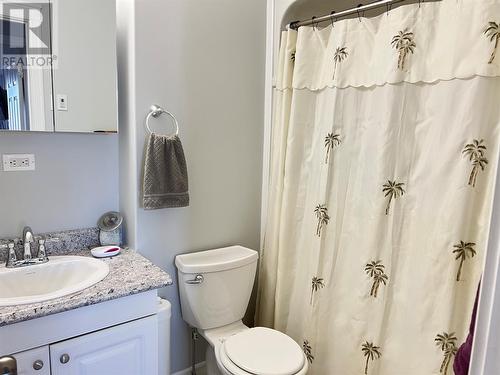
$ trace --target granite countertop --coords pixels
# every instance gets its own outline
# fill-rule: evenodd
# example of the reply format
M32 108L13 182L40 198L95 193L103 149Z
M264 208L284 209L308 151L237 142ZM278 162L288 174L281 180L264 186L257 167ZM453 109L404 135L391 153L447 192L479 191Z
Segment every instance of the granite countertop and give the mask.
M7 325L66 311L134 294L164 287L172 284L172 277L135 251L127 248L119 255L112 258L105 258L101 260L109 264L110 271L107 277L93 286L76 293L63 297L42 302L31 304L0 307L0 327ZM72 252L68 255L91 256L89 250Z

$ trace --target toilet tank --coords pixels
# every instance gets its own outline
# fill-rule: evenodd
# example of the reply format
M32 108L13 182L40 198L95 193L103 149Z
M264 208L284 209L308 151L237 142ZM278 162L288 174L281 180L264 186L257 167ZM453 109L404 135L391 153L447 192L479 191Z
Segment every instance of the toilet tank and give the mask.
M245 314L251 294L255 278L258 256L256 251L240 246L233 246L224 248L179 255L175 259L175 263L178 270L178 280L181 305L183 319L192 326L204 330L224 326L241 320Z

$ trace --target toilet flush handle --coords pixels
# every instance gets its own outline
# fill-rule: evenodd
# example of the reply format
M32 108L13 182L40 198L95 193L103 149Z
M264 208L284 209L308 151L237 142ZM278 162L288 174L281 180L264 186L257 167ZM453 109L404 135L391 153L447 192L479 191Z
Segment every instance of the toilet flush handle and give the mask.
M204 279L203 275L199 274L197 275L196 275L194 279L190 280L186 280L186 283L189 284L201 284L204 280Z

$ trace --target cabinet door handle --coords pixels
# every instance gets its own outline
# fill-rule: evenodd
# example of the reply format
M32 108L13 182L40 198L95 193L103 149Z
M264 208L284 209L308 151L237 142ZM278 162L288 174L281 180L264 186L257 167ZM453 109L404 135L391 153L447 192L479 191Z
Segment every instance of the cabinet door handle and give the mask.
M66 354L61 355L60 358L60 362L63 364L65 364L69 362L70 361L70 357L69 355L65 353Z
M5 357L0 357L0 370L1 370L3 374L10 375L17 375L17 362L15 358L11 356L3 356Z
M44 364L42 360L36 360L33 364L33 369L39 371L37 370L41 370L43 368Z
M188 284L201 284L204 280L204 279L203 275L197 274L194 279L185 281Z

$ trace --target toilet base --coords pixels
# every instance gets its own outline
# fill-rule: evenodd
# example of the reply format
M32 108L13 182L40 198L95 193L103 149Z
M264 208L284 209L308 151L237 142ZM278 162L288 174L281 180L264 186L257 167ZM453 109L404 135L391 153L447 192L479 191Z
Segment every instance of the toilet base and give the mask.
M230 375L229 372L221 370L217 362L215 351L226 338L230 336L249 329L248 327L244 325L242 321L238 321L231 324L213 329L205 330L199 330L199 332L207 341L209 345L207 346L205 360L206 361L207 375Z
M210 346L207 346L205 359L206 363L206 374L209 375L223 375L221 371L219 370L216 359L215 354L213 347L209 345Z

